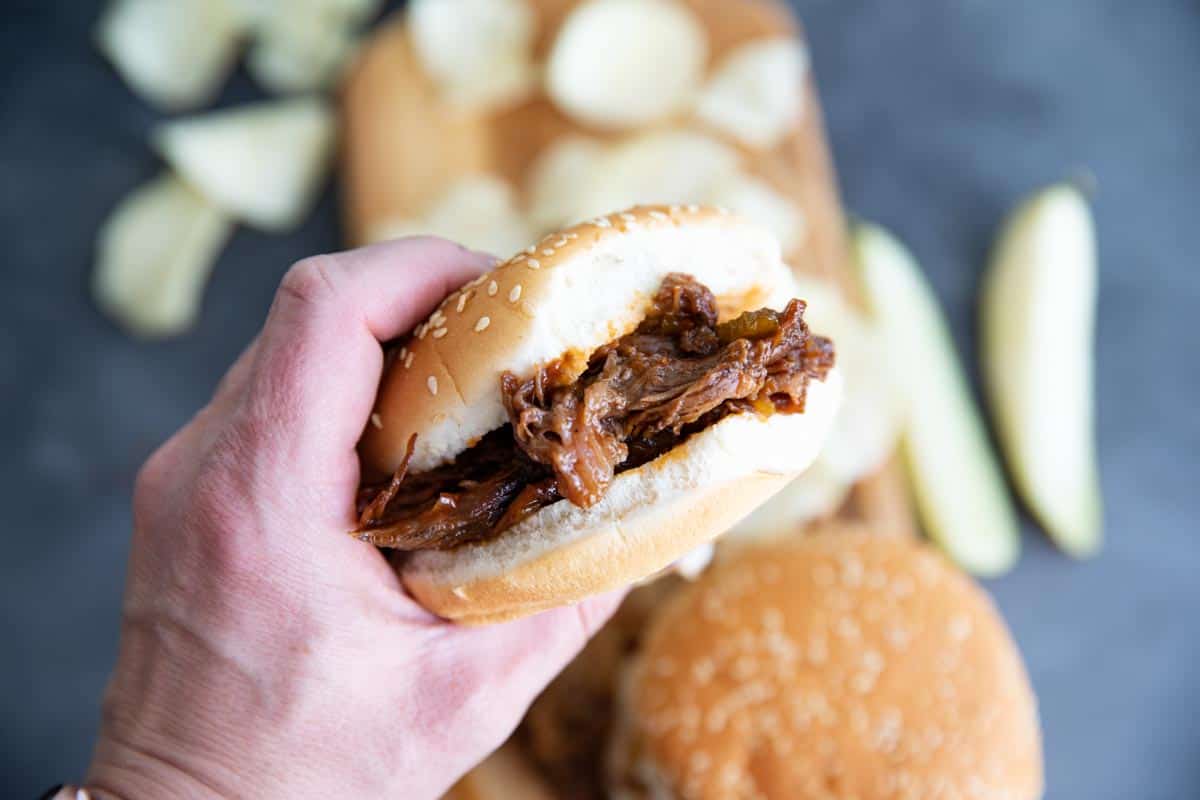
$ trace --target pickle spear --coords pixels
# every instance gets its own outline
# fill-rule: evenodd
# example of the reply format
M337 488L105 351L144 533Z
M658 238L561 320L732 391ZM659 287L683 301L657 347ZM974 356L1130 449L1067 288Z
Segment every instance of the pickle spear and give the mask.
M894 381L904 405L902 444L918 511L925 530L953 560L972 573L983 576L1001 575L1012 567L1019 553L1019 528L999 463L989 444L984 424L971 393L938 302L910 252L890 234L877 225L858 223L853 230L852 241L865 299L877 322Z
M1034 194L1020 205L1003 228L995 246L985 280L981 304L982 365L988 401L997 425L1000 443L1020 496L1053 540L1068 555L1085 558L1101 545L1102 508L1094 433L1094 331L1097 296L1097 267L1094 225L1084 194L1072 184L1056 184Z

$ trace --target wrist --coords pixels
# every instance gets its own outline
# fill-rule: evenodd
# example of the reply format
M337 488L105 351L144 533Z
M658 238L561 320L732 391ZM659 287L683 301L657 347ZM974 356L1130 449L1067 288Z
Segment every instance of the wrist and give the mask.
M224 800L232 795L221 790L169 755L152 753L146 749L120 741L109 735L102 733L97 743L84 784L95 800L137 800L155 797L186 797L201 800Z

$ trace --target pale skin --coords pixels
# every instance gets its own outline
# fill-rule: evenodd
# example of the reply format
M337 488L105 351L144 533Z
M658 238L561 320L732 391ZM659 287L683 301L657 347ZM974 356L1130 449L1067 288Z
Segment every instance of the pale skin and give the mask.
M118 662L105 697L102 727L85 785L97 796L225 798L436 797L504 740L540 689L572 658L620 601L615 594L502 625L466 629L440 620L416 605L377 549L349 537L360 468L354 447L369 418L383 362L381 343L412 329L445 294L490 267L491 259L439 239L413 238L301 261L286 274L260 334L225 376L208 406L146 461L135 486L133 543L125 595Z

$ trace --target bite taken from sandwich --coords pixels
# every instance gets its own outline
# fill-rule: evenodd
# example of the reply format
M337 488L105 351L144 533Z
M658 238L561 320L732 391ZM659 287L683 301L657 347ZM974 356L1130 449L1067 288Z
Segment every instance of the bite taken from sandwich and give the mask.
M407 589L424 607L445 618L475 625L524 616L644 579L721 534L809 466L823 444L840 398L833 342L810 330L777 241L767 232L719 209L658 205L611 214L553 233L452 294L411 335L388 345L379 395L359 448L364 470L354 536L389 551Z

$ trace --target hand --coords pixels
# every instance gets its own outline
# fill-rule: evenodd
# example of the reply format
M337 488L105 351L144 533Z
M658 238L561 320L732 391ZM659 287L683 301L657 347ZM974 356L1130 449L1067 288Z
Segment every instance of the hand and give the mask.
M409 598L379 551L350 537L359 468L355 446L371 411L382 366L381 343L411 329L445 294L488 267L491 259L437 239L419 237L299 262L285 275L261 334L225 376L210 404L147 461L135 486L133 540L117 666L105 698L103 722L87 785L104 797L435 797L506 738L536 694L611 613L618 600L612 595L504 625L475 629L455 627L428 614Z

